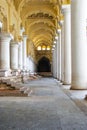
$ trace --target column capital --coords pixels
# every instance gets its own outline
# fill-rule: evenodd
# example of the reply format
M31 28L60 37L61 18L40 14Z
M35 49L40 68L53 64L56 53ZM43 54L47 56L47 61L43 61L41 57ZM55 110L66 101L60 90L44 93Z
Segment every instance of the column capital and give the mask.
M65 14L70 12L71 6L72 5L62 5L62 13Z
M60 26L63 26L64 22L64 20L60 20L59 22Z
M53 44L56 44L57 42L57 40L54 40Z
M57 32L59 35L61 33L61 29L58 29Z
M1 40L6 40L10 41L13 37L12 38L12 34L8 33L5 33L1 32L0 35Z
M58 36L59 35L55 36L55 40L58 40Z
M9 45L16 47L18 47L18 43L15 41L11 41L11 44Z
M19 47L22 43L22 41L18 42L18 43Z
M23 37L21 35L19 36L18 37L19 42L23 41Z
M24 35L23 34L24 31L25 33L25 31L24 27L21 27L20 32L20 36Z
M23 35L23 39L26 39L27 41L28 36L27 35Z

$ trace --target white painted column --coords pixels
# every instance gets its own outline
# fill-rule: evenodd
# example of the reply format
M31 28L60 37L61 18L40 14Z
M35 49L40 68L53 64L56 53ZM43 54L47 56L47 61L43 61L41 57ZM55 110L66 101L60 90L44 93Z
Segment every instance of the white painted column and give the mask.
M22 42L23 41L19 42L18 53L18 67L21 71L23 68L23 56L22 51L23 53L22 48L22 44L24 43Z
M16 70L18 69L18 44L16 42L12 41L11 43L10 50L10 56L11 54L10 59L11 69Z
M55 62L55 69L54 67L55 71L55 78L57 78L57 49L55 44L55 56L54 54Z
M64 15L64 46L65 44L64 49L64 79L63 84L71 84L71 10L70 5L66 5L62 6L62 7Z
M55 44L54 57L54 63L55 67L53 66L54 67L55 77L56 79L57 77L57 44Z
M55 77L55 72L54 67L55 69L54 65L55 67L55 59L54 55L55 51L53 50L52 49L53 56L53 60L52 58L53 64L53 77Z
M33 58L30 56L28 56L27 62L29 65L27 67L28 69L31 73L36 72L36 65Z
M59 37L58 42L59 40L58 45L58 71L59 69L58 73L59 81L61 81L61 29L58 29L58 33Z
M59 63L58 65L59 61L58 56L59 45L58 36L56 36L55 39L55 47L56 55L54 56L56 59L56 77L59 81L59 76L58 78L59 74L58 76L59 68Z
M61 80L63 83L64 79L64 21L62 20L60 21L61 31Z
M9 70L10 68L10 41L12 37L11 38L11 34L7 33L0 33L0 69L5 70Z
M87 5L87 0L72 0L71 3L71 27L72 31L71 34L72 50L72 76L71 89L87 89L87 44L86 39L87 41L86 36L86 27Z
M54 54L54 49L52 49L52 74L54 78L54 67L53 69L54 62L54 58L53 60Z
M57 60L56 58L57 65L57 69L56 67L57 71L56 69L57 73L57 78L59 81L59 74L58 76L59 72L59 64L58 63L59 61L58 56L59 58L58 53L59 55L58 48L59 50L58 44L59 46L58 38L55 40L57 40L56 43L57 53L56 51L57 55Z
M56 50L54 48L53 53L53 75L56 79L56 56L55 58L56 54Z
M26 64L27 54L26 46L27 36L25 35L23 35L23 69L26 70L27 68Z

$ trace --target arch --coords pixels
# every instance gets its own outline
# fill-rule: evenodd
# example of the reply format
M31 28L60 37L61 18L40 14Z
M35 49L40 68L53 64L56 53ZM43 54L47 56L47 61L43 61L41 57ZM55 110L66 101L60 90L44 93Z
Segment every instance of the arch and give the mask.
M43 19L38 19L32 20L34 19L30 19L26 21L28 22L27 23L29 27L30 27L35 24L38 23L42 23L46 24L55 28L55 22L52 20L48 19L44 19L44 22ZM26 19L25 18L25 20L26 20Z
M41 7L43 6L37 6L37 8L34 6L33 5L31 9L31 5L29 4L26 5L26 6L22 8L21 13L20 13L22 18L25 19L27 18L33 14L37 14L42 12L43 13L44 11L45 14L49 14L47 15L54 17L52 18L56 18L57 13L54 9L53 11L53 8L51 8L48 6L44 6L44 8Z
M47 25L49 24L44 23L40 23L42 22L34 24L31 26L29 26L28 31L29 33L31 29L31 31L34 30L34 31L41 30L42 29L46 31L50 31L52 35L53 35L53 34L55 30L55 28L51 26Z
M50 60L46 57L42 57L38 62L38 67L37 65L38 69L37 67L38 72L51 72L51 67Z

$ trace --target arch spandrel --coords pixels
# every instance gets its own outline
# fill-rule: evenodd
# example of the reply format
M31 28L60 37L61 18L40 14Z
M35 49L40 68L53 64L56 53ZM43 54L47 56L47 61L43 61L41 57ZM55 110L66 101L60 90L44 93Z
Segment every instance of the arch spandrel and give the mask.
M33 14L37 14L43 12L47 14L49 14L49 16L53 16L51 17L56 18L56 14L57 15L55 11L52 10L52 8L46 7L43 8L39 6L38 7L34 7L30 6L31 7L28 6L27 8L23 9L22 9L21 13L21 17L25 19L29 17L27 16L31 16Z

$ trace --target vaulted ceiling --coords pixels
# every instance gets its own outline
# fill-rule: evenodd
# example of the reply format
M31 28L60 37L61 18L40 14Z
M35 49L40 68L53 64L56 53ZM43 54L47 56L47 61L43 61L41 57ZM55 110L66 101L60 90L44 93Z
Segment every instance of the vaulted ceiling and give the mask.
M23 26L25 27L26 31L26 32L31 40L32 40L35 46L36 47L42 44L48 45L52 46L52 44L56 34L56 30L57 30L59 26L58 25L58 21L62 18L61 9L61 4L69 3L71 1L69 0L14 0L14 4L16 9L19 13L21 17Z

